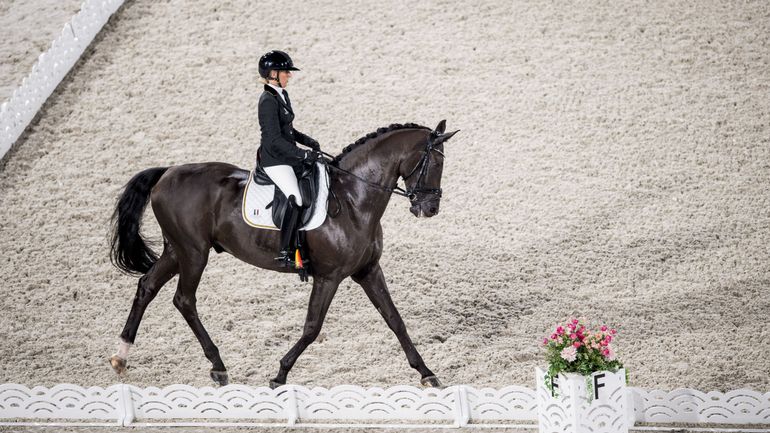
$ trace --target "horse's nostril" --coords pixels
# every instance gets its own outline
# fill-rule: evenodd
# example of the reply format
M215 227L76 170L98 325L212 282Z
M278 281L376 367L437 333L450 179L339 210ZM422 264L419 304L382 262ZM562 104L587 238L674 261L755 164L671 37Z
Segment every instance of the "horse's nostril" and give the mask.
M432 214L436 214L437 213L437 209L436 207L432 207L431 206L430 211Z

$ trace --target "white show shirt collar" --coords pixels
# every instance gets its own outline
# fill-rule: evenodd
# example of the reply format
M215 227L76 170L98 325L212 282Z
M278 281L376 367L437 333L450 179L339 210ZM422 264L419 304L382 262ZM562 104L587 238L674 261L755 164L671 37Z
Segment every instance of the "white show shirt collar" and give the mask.
M284 97L283 94L284 89L281 88L272 84L268 83L269 86L276 90L276 91L280 97L284 102L284 103L286 102Z

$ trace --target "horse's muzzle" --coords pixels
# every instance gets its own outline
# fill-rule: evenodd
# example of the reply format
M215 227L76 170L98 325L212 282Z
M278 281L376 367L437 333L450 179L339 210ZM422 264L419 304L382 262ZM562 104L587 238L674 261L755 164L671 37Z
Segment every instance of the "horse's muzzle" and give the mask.
M410 208L410 212L417 217L431 217L437 215L439 212L439 200L430 200L424 201L412 202L412 206Z

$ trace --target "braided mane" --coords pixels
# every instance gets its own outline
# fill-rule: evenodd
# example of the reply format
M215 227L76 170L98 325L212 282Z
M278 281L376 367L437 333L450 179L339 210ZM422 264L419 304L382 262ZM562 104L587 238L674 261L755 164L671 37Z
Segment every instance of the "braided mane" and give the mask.
M360 138L353 143L345 147L340 154L336 156L332 162L332 164L337 164L346 154L362 145L369 140L389 132L396 130L412 128L413 129L423 129L430 130L432 129L418 124L412 123L399 124L395 123L388 126L379 128L375 131L368 134Z

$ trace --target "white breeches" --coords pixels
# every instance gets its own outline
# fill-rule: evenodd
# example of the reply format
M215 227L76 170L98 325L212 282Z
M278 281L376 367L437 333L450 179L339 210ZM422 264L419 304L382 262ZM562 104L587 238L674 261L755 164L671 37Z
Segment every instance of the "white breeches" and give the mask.
M302 198L298 186L298 182L296 176L292 167L288 165L277 165L279 166L264 167L265 172L287 198L293 195L298 206L302 206Z

